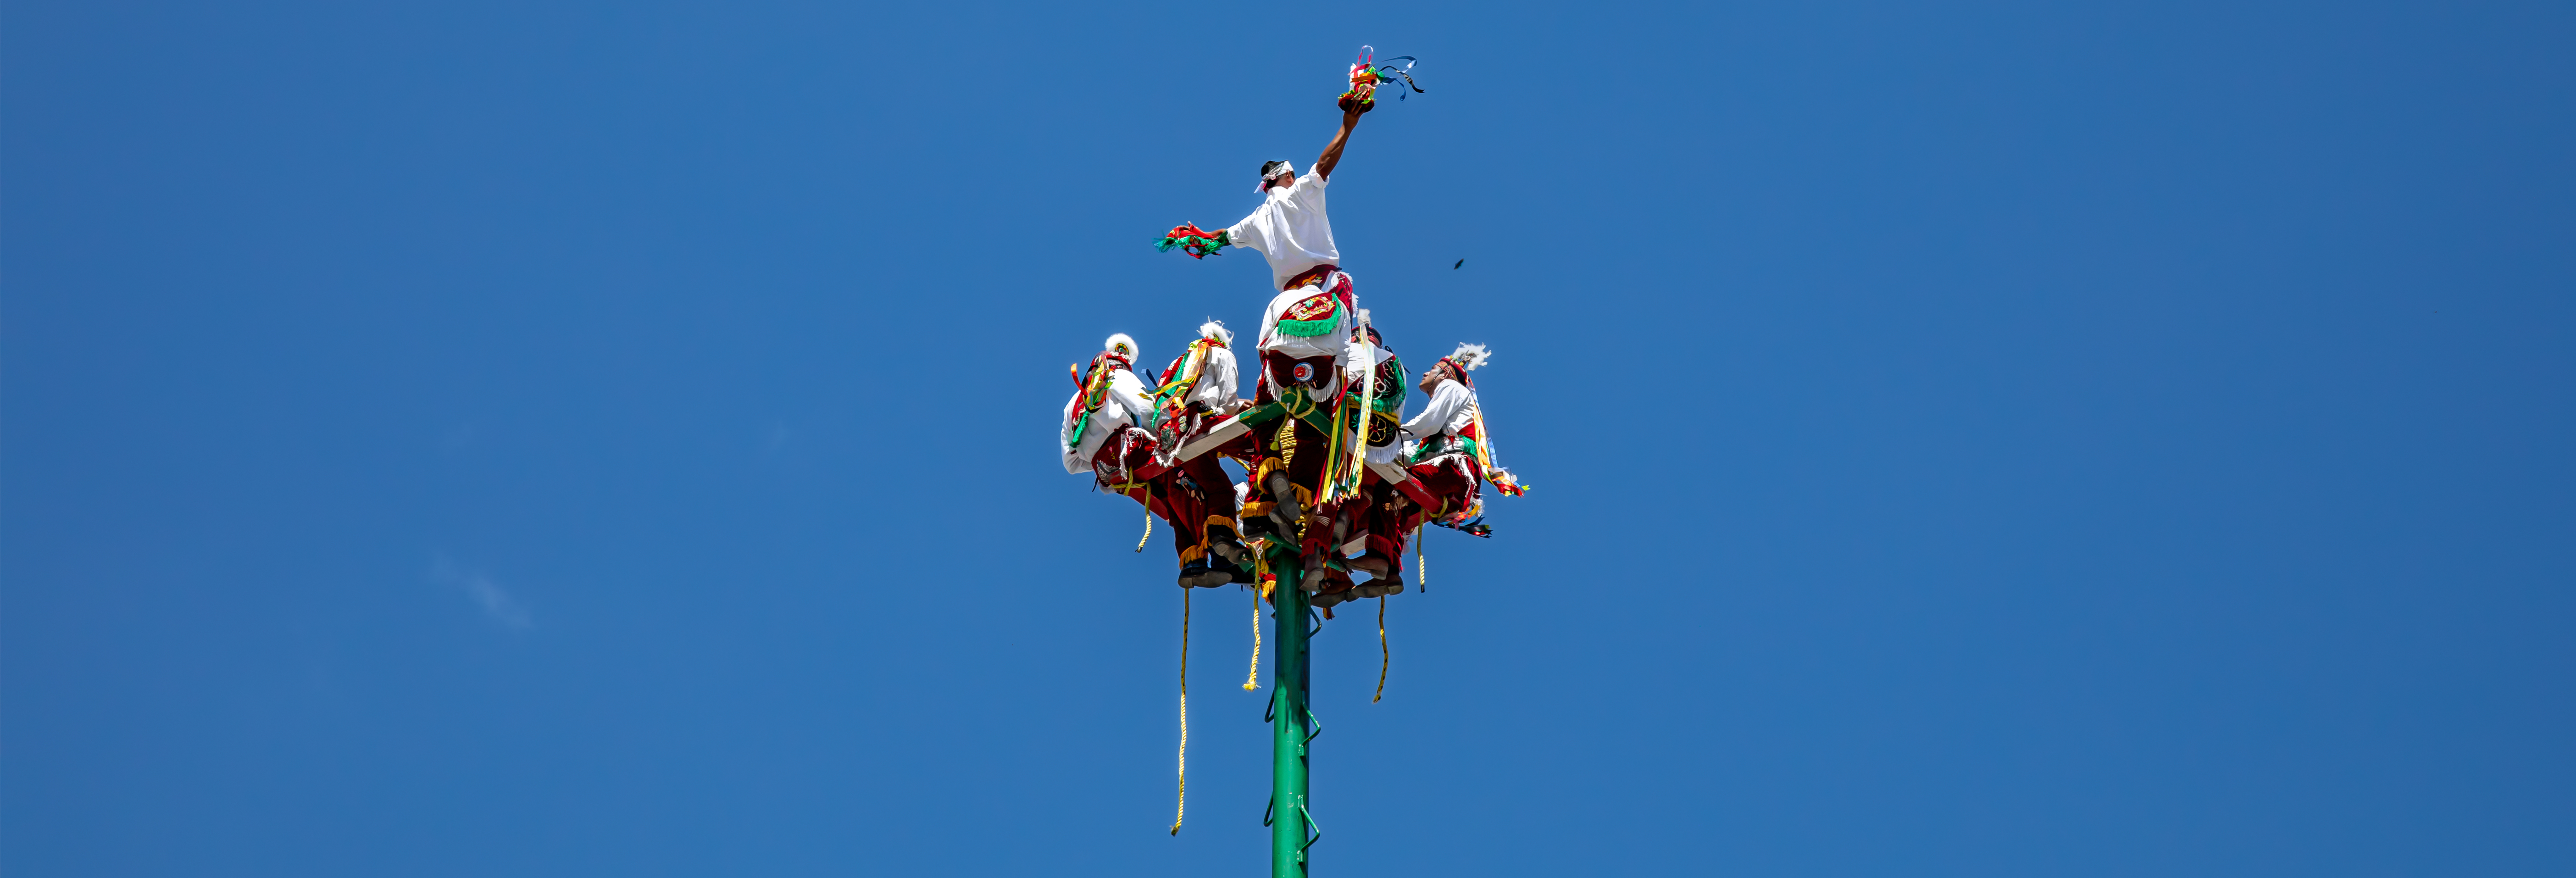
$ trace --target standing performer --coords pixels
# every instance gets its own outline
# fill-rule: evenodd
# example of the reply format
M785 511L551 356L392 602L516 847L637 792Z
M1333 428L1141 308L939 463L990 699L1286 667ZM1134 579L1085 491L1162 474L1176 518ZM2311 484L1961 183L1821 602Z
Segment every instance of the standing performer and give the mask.
M1286 160L1266 162L1260 172L1264 203L1239 223L1213 234L1189 225L1175 228L1160 247L1184 246L1195 258L1212 254L1227 246L1244 246L1262 253L1280 291L1266 308L1257 344L1263 366L1255 397L1258 402L1278 401L1297 409L1333 409L1339 401L1345 369L1368 369L1365 344L1355 338L1356 306L1350 275L1341 271L1325 205L1325 188L1361 115L1373 108L1373 103L1353 101L1345 104L1341 126L1307 175L1300 177ZM1294 415L1259 440L1261 453L1243 509L1249 530L1299 538L1328 471L1330 437Z
M1180 565L1179 586L1215 587L1233 581L1232 566L1216 570L1207 563L1203 526L1209 505L1205 489L1180 479L1181 471L1157 459L1158 441L1140 425L1150 423L1152 401L1132 368L1137 355L1133 339L1122 333L1112 335L1086 371L1074 376L1078 391L1065 407L1060 438L1064 466L1068 473L1092 472L1099 487L1131 498L1171 524Z

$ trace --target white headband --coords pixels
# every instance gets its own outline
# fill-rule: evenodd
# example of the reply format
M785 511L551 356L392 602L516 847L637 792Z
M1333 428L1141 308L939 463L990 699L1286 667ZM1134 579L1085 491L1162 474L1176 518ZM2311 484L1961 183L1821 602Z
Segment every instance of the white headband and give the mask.
M1295 176L1294 165L1284 160L1275 162L1280 168L1275 172L1265 174L1257 184L1256 191L1265 192L1271 187L1270 181L1278 176L1283 175ZM1265 164L1265 169L1271 165Z

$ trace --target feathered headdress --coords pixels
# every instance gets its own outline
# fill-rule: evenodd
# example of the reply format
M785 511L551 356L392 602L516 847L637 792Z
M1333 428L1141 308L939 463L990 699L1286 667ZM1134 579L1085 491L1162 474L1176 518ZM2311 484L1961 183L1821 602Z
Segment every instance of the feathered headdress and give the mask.
M1207 339L1212 339L1226 346L1230 346L1234 334L1224 326L1221 321L1211 320L1199 326L1199 337Z
M1472 344L1462 343L1448 356L1442 358L1439 362L1455 366L1461 380L1472 388L1474 383L1467 373L1490 362L1491 355L1487 346L1480 344Z
M1104 351L1118 356L1132 363L1138 358L1138 350L1136 342L1125 333L1114 333L1104 341Z

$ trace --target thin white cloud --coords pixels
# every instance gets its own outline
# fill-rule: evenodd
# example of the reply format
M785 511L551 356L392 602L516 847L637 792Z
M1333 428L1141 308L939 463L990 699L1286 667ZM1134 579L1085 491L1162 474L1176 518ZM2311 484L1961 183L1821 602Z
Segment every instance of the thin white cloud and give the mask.
M482 572L459 568L445 557L438 557L430 575L432 581L462 589L494 622L515 631L529 630L533 625L532 614L498 583Z

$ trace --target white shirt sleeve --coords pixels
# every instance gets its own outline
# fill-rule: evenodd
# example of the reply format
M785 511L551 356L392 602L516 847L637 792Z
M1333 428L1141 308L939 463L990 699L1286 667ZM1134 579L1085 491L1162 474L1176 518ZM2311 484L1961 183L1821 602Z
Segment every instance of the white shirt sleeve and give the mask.
M1085 472L1081 459L1076 456L1076 449L1068 447L1075 424L1076 411L1081 399L1081 395L1078 391L1066 404L1064 412L1060 419L1060 431L1057 446L1063 458L1064 467L1069 474Z
M1063 462L1067 472L1073 474L1091 472L1090 461L1105 443L1110 435L1126 424L1131 423L1126 405L1116 403L1117 394L1112 392L1113 403L1104 405L1096 411L1079 417L1086 417L1090 422L1079 444L1072 448L1064 448L1065 442L1073 432L1082 395L1078 393L1067 403L1058 444L1063 451Z
M1109 389L1109 397L1127 411L1129 423L1142 424L1149 422L1152 409L1151 395L1133 371L1128 369L1116 369L1112 374Z
M1269 208L1266 204L1232 226L1225 230L1231 246L1244 247L1267 255L1270 250L1264 213Z
M1198 382L1192 389L1189 401L1202 403L1212 410L1220 409L1239 397L1239 380L1234 353L1227 348L1211 347L1207 352L1208 358Z
M1422 412L1402 427L1406 433L1417 438L1425 438L1448 431L1450 423L1459 415L1465 412L1472 395L1456 380L1444 380L1435 389Z
M1325 190L1327 182L1326 178L1310 170L1306 175L1300 176L1289 194L1292 200L1297 201L1299 207L1321 214L1325 208Z

